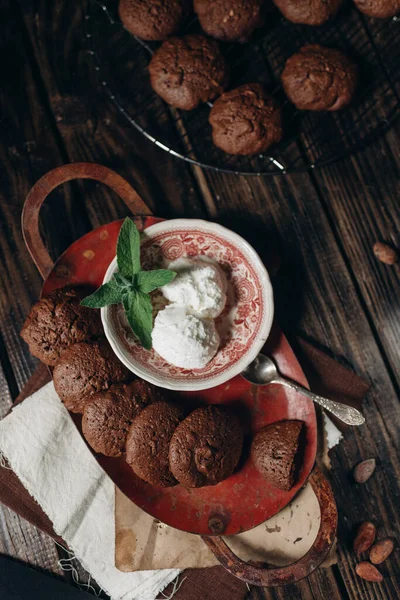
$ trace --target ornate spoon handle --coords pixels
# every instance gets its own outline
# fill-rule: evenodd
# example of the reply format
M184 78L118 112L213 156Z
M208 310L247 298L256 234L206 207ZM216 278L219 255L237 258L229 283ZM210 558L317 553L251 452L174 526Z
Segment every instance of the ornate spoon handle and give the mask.
M273 383L280 383L288 388L298 392L309 398L321 406L326 410L330 412L346 424L354 426L362 425L365 421L365 419L361 412L354 408L338 402L327 399L312 392L292 381L281 377L273 379Z

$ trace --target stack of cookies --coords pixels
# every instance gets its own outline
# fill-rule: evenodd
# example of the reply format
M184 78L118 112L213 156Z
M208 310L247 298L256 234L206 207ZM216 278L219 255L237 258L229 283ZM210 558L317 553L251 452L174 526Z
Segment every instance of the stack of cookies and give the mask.
M127 461L138 476L151 484L164 487L173 486L179 482L188 487L196 487L215 484L230 476L236 467L241 454L243 434L238 419L225 408L205 407L196 410L186 417L183 408L165 401L161 390L139 379L133 379L133 375L116 357L104 336L99 311L81 306L80 301L90 292L85 288L67 288L58 290L43 298L33 307L24 324L21 335L28 344L32 354L51 367L55 389L68 410L82 415L82 431L88 443L94 451L112 457L126 456Z
M124 457L136 475L143 480L155 486L168 487L180 484L188 488L215 485L231 476L239 464L243 448L243 431L239 421L233 412L224 406L209 405L198 408L189 413L184 407L166 400L162 390L137 378L118 360L104 336L99 311L81 306L80 301L90 292L85 288L62 288L41 299L32 309L20 334L29 345L31 353L51 368L55 389L68 410L82 415L82 433L95 452L111 457ZM297 476L303 423L299 421L286 421L270 425L256 434L252 443L251 456L254 464L261 474L276 487L287 491L294 485Z

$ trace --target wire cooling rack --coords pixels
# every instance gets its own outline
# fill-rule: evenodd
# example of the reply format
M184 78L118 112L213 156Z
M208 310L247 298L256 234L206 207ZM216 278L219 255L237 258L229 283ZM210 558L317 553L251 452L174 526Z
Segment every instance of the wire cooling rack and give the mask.
M183 111L169 107L151 88L147 67L152 55L160 43L147 43L128 33L123 27L118 16L116 0L88 0L85 17L88 52L93 67L98 73L100 82L110 99L127 120L149 140L175 157L203 167L219 171L250 175L274 175L308 170L332 163L366 146L388 128L400 111L400 44L399 31L400 19L376 20L365 17L348 1L334 20L320 27L301 26L290 23L274 10L269 14L264 27L256 32L247 44L221 44L221 49L230 66L230 89L247 82L259 81L280 101L283 111L284 135L282 141L269 149L268 153L247 157L228 155L213 145L208 117L212 103L202 105L191 111ZM360 79L356 95L350 107L337 112L327 113L298 111L286 98L280 83L280 75L288 58L306 43L315 43L340 49L353 58L359 67ZM201 32L198 21L194 18L180 34Z

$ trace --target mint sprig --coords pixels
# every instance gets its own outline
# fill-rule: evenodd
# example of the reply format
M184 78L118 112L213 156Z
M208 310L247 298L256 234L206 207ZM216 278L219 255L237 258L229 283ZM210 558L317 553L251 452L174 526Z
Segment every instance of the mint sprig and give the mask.
M104 306L115 304L119 304L121 301L121 289L116 280L113 279L108 282L104 284L99 288L92 294L83 299L80 304L87 307L92 308L100 308Z
M142 346L147 349L151 349L152 345L152 339L151 335L152 329L152 306L150 296L140 291L135 292L124 295L123 303L127 319L129 324L141 342Z
M151 299L149 293L171 282L177 274L173 270L161 269L146 271L141 271L140 252L140 236L135 224L130 218L126 218L119 233L117 244L117 262L119 271L115 273L112 279L98 288L95 292L81 301L81 305L91 308L99 308L110 305L122 303L129 324L141 344L145 349L150 350L152 346L152 340L151 336L153 324Z
M135 277L135 283L138 289L143 293L147 294L156 289L165 285L173 280L176 274L175 272L170 270L160 269L161 270L144 271L140 271Z
M117 263L120 274L128 278L130 278L141 270L140 255L140 235L134 222L130 219L126 218L122 226L118 237L117 246Z

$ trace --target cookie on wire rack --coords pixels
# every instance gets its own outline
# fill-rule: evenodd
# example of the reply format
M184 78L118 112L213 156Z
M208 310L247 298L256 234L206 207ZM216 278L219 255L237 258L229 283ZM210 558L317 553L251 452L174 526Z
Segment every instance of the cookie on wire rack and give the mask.
M335 16L342 4L344 0L273 0L274 3L286 19L294 23L315 26L321 25Z
M282 76L282 82L284 90L289 99L299 110L322 111L337 111L350 104L356 88L358 70L356 65L344 54L338 50L315 45L306 45L297 53L293 55L287 60Z
M166 102L172 106L185 110L192 110L202 103L212 100L224 91L228 78L228 71L226 62L221 53L217 42L201 35L188 35L180 38L174 37L166 41L156 50L149 64L150 79L153 90Z
M201 26L205 33L214 38L227 42L246 42L250 37L254 30L260 27L264 24L265 5L264 0L194 0L194 10L198 17Z
M355 5L359 11L371 17L375 18L384 19L388 18L393 17L400 12L400 0L354 0Z
M265 91L262 85L257 83L243 85L221 95L214 104L209 116L209 121L212 127L212 135L213 143L219 148L232 155L251 155L264 152L273 144L279 142L282 136L281 110L275 99Z
M132 34L143 40L150 41L162 41L175 34L181 29L190 13L190 0L120 0L118 10L121 21L124 27Z

